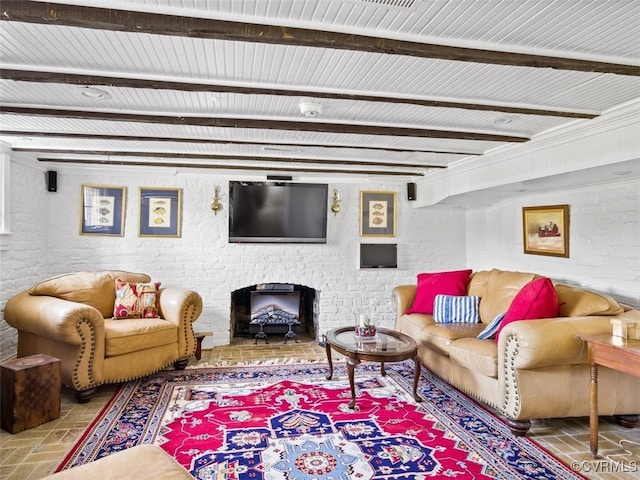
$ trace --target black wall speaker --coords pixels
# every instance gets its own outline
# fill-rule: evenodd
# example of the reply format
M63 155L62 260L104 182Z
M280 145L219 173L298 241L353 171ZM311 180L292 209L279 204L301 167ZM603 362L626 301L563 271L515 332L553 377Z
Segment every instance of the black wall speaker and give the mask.
M57 172L55 171L47 171L47 188L48 192L57 192Z
M267 180L280 181L290 181L292 180L292 176L276 175L267 175Z
M412 201L417 199L416 198L416 184L412 182L408 183L407 184L407 188L408 200Z

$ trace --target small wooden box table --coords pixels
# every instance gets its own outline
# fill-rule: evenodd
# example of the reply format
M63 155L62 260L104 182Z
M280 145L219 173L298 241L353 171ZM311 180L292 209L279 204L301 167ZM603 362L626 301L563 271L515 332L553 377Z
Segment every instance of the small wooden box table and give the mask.
M415 368L413 388L413 394L415 402L421 402L422 398L417 393L417 387L420 375L420 361L417 354L417 344L412 338L398 331L378 327L375 339L364 340L355 336L355 327L344 327L329 331L326 335L326 351L329 367L329 373L326 378L330 380L333 375L333 366L331 352L332 348L347 357L347 366L352 398L348 408L355 408L356 399L354 375L355 367L362 361L372 361L381 363L381 375L386 375L384 368L384 362L396 362L413 359L415 363Z
M14 434L58 418L60 414L61 384L61 360L44 354L38 354L0 363L1 405L1 429Z
M598 392L598 365L603 366L640 377L640 340L629 340L608 334L591 335L578 333L577 337L588 344L588 358L591 366L590 393L590 449L592 458L596 458L598 450L598 408L597 404Z

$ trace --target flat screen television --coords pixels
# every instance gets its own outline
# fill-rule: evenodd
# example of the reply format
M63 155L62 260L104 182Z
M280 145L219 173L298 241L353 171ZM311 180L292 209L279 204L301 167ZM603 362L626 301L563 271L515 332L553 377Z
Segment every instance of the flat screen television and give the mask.
M360 244L360 268L397 268L397 244Z
M229 185L229 243L326 243L328 200L328 186L324 184L259 182L249 182L231 181Z

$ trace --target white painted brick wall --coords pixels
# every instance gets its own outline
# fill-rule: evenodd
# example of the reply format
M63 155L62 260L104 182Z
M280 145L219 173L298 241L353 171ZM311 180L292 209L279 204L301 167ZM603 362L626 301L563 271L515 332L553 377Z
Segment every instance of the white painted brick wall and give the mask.
M468 212L467 230L468 234L467 257L469 266L475 270L497 268L536 272L547 275L553 279L609 293L619 300L640 307L640 181L622 181L618 183L557 192L523 196L490 208ZM570 258L564 258L524 254L522 234L522 206L568 204L570 208Z
M90 174L58 173L58 193L46 193L43 172L13 163L12 224L17 232L8 251L0 253L3 263L1 294L4 303L9 296L51 275L83 270L121 269L147 273L165 285L184 286L198 291L204 299L204 310L196 325L199 330L215 332L213 338L207 337L205 345L229 343L230 291L262 282L294 283L309 286L319 291L319 335L332 328L355 323L355 314L365 310L382 326L390 327L395 323L390 291L397 284L414 283L416 273L465 267L465 211L447 208L415 209L407 199L406 184L330 184L330 189L339 188L342 212L328 217L328 241L326 245L297 245L229 244L227 240L228 218L227 177L158 174L148 178L140 175ZM123 238L79 235L81 184L127 186L125 233ZM178 187L183 189L183 214L182 237L178 239L138 238L138 199L140 186ZM360 238L359 233L359 190L397 191L397 238ZM359 243L399 243L399 269L358 269ZM15 353L16 333L2 321L2 359ZM214 185L221 185L223 209L216 217L210 209ZM29 275L23 275L23 264L29 267Z
M9 238L9 250L0 251L0 311L4 311L4 306L10 295L34 284L42 278L42 272L48 272L47 245L47 235L50 212L47 203L50 194L46 192L45 173L41 170L28 167L12 161L11 170L11 192L10 196L11 220L11 227L13 234ZM0 323L0 360L16 353L16 331L2 319Z
M28 166L12 161L11 222L15 234L11 237L9 250L0 252L0 308L12 295L49 276L72 271L116 268L145 272L164 284L190 287L202 294L205 309L196 327L215 332L213 344L227 344L229 336L230 291L260 282L282 282L304 284L319 290L320 332L354 322L354 315L364 309L385 326L392 326L394 317L389 293L395 284L414 283L416 273L461 268L486 269L497 268L533 271L602 291L639 306L640 302L640 187L634 182L521 197L494 207L466 212L448 207L413 208L413 203L406 200L406 184L331 184L340 190L342 212L335 217L329 214L327 245L236 245L227 243L227 179L223 178L158 174L149 179L141 176L89 173L82 176L61 172L58 177L58 193L47 193L41 165ZM521 206L569 203L571 210L571 257L567 259L522 254ZM124 238L79 236L79 205L81 184L104 184L128 187ZM139 186L183 187L183 223L181 239L141 238L137 236ZM362 239L359 235L359 190L397 190L397 237L393 239ZM359 242L398 242L400 267L396 270L360 270L357 263ZM16 353L16 332L2 320L0 324L0 360ZM222 185L224 210L216 216L209 209L214 185Z

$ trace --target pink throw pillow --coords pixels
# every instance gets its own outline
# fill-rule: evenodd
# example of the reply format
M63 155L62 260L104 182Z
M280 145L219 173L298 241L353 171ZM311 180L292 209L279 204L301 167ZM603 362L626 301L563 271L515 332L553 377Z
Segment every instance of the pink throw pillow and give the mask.
M416 296L412 306L406 312L406 314L416 313L433 314L435 296L439 294L461 296L467 295L467 290L472 270L462 270L433 273L422 273L417 275L417 287Z
M534 280L524 285L514 298L501 323L496 334L496 343L502 330L508 324L514 321L557 317L559 313L559 305L557 295L553 284L549 278L543 277Z

